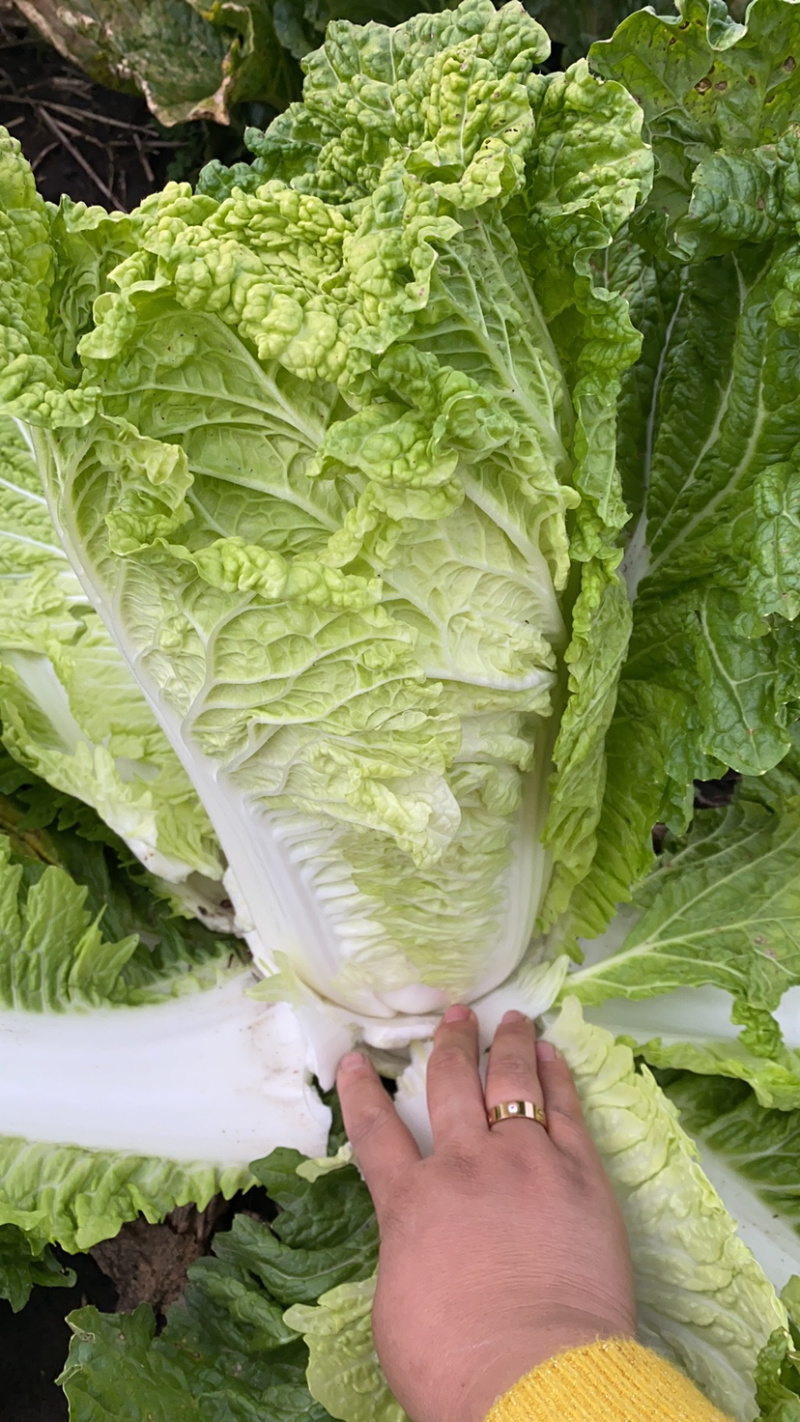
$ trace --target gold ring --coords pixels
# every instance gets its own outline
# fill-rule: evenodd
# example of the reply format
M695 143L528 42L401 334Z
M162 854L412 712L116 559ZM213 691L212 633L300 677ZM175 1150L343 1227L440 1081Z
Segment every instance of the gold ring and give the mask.
M487 1117L489 1127L505 1119L525 1118L533 1120L547 1129L547 1120L545 1110L537 1104L529 1101L510 1101L488 1108Z

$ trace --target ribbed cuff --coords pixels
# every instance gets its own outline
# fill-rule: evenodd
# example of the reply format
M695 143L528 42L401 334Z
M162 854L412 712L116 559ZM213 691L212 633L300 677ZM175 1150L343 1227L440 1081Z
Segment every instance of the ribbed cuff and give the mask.
M557 1355L536 1367L495 1403L485 1422L731 1422L709 1402L688 1378L651 1351L632 1340L604 1340Z

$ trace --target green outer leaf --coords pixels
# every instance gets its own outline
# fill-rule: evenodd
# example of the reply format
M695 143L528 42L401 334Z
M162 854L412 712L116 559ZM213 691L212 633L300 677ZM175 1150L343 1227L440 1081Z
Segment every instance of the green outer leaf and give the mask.
M640 1338L671 1354L720 1409L744 1421L753 1418L754 1370L758 1354L774 1328L786 1325L786 1315L765 1275L736 1233L735 1222L699 1167L696 1148L678 1124L678 1111L664 1096L646 1067L638 1074L629 1048L615 1044L611 1034L583 1022L578 1001L570 997L546 1033L562 1052L573 1072L587 1122L621 1206L631 1245L635 1276Z
M800 799L789 799L778 815L741 797L727 812L701 811L685 844L676 851L667 850L636 895L631 910L635 922L615 953L577 971L568 979L568 990L588 1005L616 996L637 1000L675 989L710 985L724 989L753 1007L774 1010L787 988L800 982L800 880L797 869L800 846Z
M555 772L551 780L549 808L543 836L544 843L553 849L554 866L541 914L542 927L549 928L558 921L557 936L560 943L568 942L586 929L574 895L598 852L596 829L603 804L609 750L607 734L617 702L618 680L628 646L631 624L629 603L621 580L598 558L581 569L581 590L573 612L572 637L564 658L569 673L567 698L554 751Z
M236 104L254 99L280 110L300 92L301 71L275 37L271 0L248 0L244 3L205 4L205 0L74 0L66 18L62 8L50 0L22 0L18 8L69 61L85 69L94 80L110 87L142 92L153 114L166 126L204 117L226 125Z
M800 1078L796 1052L779 1049L775 1054L777 1060L748 1048L743 1040L725 1032L715 1035L713 1022L703 1024L702 1029L685 1027L669 1035L662 1027L659 1036L651 1037L652 1023L644 1030L629 1021L628 1014L616 1011L613 1002L602 1008L590 1010L590 1015L612 1031L654 1068L686 1070L704 1076L720 1076L732 1081L746 1083L753 1091L761 1106L782 1111L796 1110L800 1101ZM729 1001L725 1000L725 1011L730 1007ZM732 1020L737 1020L734 1008Z
M297 1151L277 1151L252 1167L254 1175L282 1208L270 1231L252 1227L243 1216L236 1220L231 1233L218 1243L217 1252L225 1262L243 1262L283 1304L308 1304L340 1283L365 1277L373 1270L377 1252L377 1225L369 1193L352 1165L343 1169L339 1164L331 1176L327 1173L312 1181L297 1174L304 1161ZM295 1182L302 1177L306 1183L298 1187Z
M2 795L4 765L0 757L0 1008L37 1012L154 1002L211 987L231 971L241 971L241 945L236 939L215 937L199 923L175 917L167 903L155 897L108 845L87 842L73 830L29 831L22 802Z
M61 1380L69 1399L71 1422L139 1422L149 1406L155 1422L174 1422L174 1418L221 1422L323 1422L329 1414L310 1396L306 1381L308 1348L283 1316L286 1302L315 1298L335 1282L345 1288L362 1288L347 1281L366 1279L374 1272L377 1255L377 1227L367 1188L352 1165L341 1166L310 1181L296 1173L303 1158L297 1151L278 1150L252 1167L255 1176L282 1208L270 1226L241 1214L235 1218L231 1231L214 1237L214 1255L191 1266L185 1298L168 1311L166 1329L156 1338L153 1312L144 1305L131 1316L104 1316L89 1308L71 1314L69 1321L75 1335Z
M606 272L612 290L625 299L644 342L640 362L622 377L617 451L626 502L633 513L622 567L634 606L634 626L615 713L607 735L607 781L593 864L571 905L579 933L595 936L651 865L650 828L660 820L682 833L691 814L691 780L716 776L728 765L760 775L786 755L799 684L795 634L780 621L794 616L795 489L800 439L796 397L796 339L788 337L800 250L792 234L797 188L793 118L797 85L794 54L800 34L796 7L785 0L758 0L748 9L747 26L735 24L719 0L685 0L676 18L642 11L624 21L611 41L594 45L590 58L593 69L625 86L641 105L657 162L653 192L609 251Z
M623 681L620 685L613 716L604 741L605 791L595 835L597 848L588 873L578 885L570 901L571 936L590 940L596 938L612 921L619 907L630 900L634 887L655 864L651 835L653 826L662 816L662 786L668 781L660 735L661 709L658 689L641 686L633 688Z
M89 418L93 407L93 393L64 387L65 374L57 356L49 321L48 300L53 278L53 256L50 238L51 216L38 192L28 164L23 160L20 143L0 127L0 188L3 198L0 220L0 268L3 274L3 311L14 317L0 324L0 400L4 411L33 420L57 417L65 424L81 425Z
M58 867L48 866L25 893L22 865L11 862L11 841L0 835L0 1007L32 1011L63 1011L66 1007L104 1005L112 995L121 971L137 947L138 939L132 936L115 943L104 940L98 924L85 909L86 891Z
M585 944L590 964L571 975L566 987L591 1009L590 1015L628 1040L650 1064L748 1081L762 1105L788 1109L800 1106L800 1056L794 1031L786 1048L774 1014L787 990L800 982L800 905L797 870L798 854L800 768L794 748L780 767L763 777L743 779L730 809L697 811L690 833L679 841L668 835L654 868L606 935Z
M797 1350L800 1344L798 1297L798 1279L795 1275L784 1288L781 1297L789 1312L790 1329L775 1330L762 1351L756 1368L757 1402L761 1410L760 1415L762 1422L800 1422L800 1355Z
M763 617L777 614L794 622L800 612L800 472L789 464L774 464L762 472L755 490L756 530L752 566L745 600Z
M707 262L683 274L664 334L645 428L639 432L641 512L631 539L627 571L635 597L633 634L624 680L661 688L663 706L682 713L662 734L668 766L679 785L686 772L700 773L704 756L758 775L777 763L788 748L785 702L793 695L792 686L776 677L777 651L758 590L754 597L760 617L748 616L746 585L761 587L753 563L774 531L773 515L763 500L764 478L777 462L797 464L800 429L794 397L796 355L776 321L776 303L800 257L762 248ZM762 534L762 509L768 523Z
M72 1253L89 1249L97 1242L116 1235L123 1223L141 1214L150 1222L158 1222L174 1207L192 1203L203 1209L216 1192L228 1198L252 1185L253 1178L248 1168L232 1167L220 1169L206 1162L177 1162L162 1158L148 1158L0 1137L0 1224L14 1224L25 1233L33 1250L38 1253L47 1243L56 1242Z
M574 578L571 641L564 658L569 675L553 757L555 768L544 838L554 857L554 871L539 923L548 929L562 914L593 860L605 779L605 739L616 699L618 679L630 631L630 610L615 568L620 558L613 540L627 518L615 458L616 404L623 372L635 362L640 343L623 300L607 286L597 269L618 228L649 189L652 173L650 153L641 145L641 113L616 83L594 89L586 65L579 62L562 75L538 76L532 82L538 141L524 190L509 206L509 223L528 270L568 379L575 408L575 482L583 497L571 539L571 557L589 561ZM572 937L565 921L558 931L568 944ZM593 114L592 135L587 137L586 112Z
M14 1312L20 1311L28 1301L34 1285L50 1287L72 1287L76 1277L73 1271L63 1267L46 1247L40 1254L33 1249L27 1236L13 1225L0 1225L0 1299L6 1299Z
M31 888L50 871L50 881L65 885L64 901L74 904L72 920L81 936L90 922L101 925L95 953L85 954L82 968L75 957L73 941L50 942L51 954L43 961L40 947L28 941L37 962L39 995L42 989L41 973L62 996L62 1002L107 1003L144 1004L213 986L228 972L248 962L245 947L238 938L215 934L170 902L166 886L151 878L92 810L80 802L53 792L49 786L21 767L0 749L0 834L10 845L10 863L21 870L19 900L23 905ZM117 963L117 973L85 982L87 962L92 976L104 960ZM133 951L120 959L111 944L128 946L133 941ZM0 980L13 976L9 962L0 971ZM15 992L20 990L26 974L17 975ZM6 938L3 951L18 952ZM199 914L212 912L200 901ZM62 879L53 874L69 876L69 888ZM59 1008L52 997L49 1006Z
M334 1418L345 1418L349 1422L408 1422L405 1412L391 1394L377 1358L372 1337L372 1306L376 1280L375 1276L361 1282L345 1284L320 1296L316 1307L296 1305L287 1311L285 1318L288 1325L301 1333L309 1349L308 1384L312 1395Z
M760 0L748 8L746 25L734 22L723 0L681 0L677 15L661 16L644 9L624 20L610 40L596 44L590 53L591 64L603 77L616 79L638 97L649 123L659 135L674 124L692 142L739 151L775 141L793 121L800 93L800 77L792 60L800 48L800 19L794 6L786 0Z
M664 1090L680 1112L682 1125L697 1143L703 1167L737 1218L741 1235L778 1289L783 1287L800 1257L800 1185L796 1168L800 1143L800 1110L765 1110L748 1085L721 1077L669 1071L658 1075Z

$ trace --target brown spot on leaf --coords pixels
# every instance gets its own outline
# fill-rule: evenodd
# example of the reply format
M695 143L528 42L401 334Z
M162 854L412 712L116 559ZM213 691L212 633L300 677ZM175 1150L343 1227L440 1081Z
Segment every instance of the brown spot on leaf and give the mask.
M716 90L722 92L726 90L728 86L727 81L722 80L718 82L715 86Z
M701 94L707 92L711 86L711 81L709 78L705 77L698 82L695 86L696 91Z
M755 87L757 82L755 75L752 74L748 76L748 82L750 86Z
M783 67L786 72L790 73L794 71L797 66L796 59L790 55L784 62Z
M757 200L756 205L758 210L763 211L766 205L765 200L763 196L759 196Z

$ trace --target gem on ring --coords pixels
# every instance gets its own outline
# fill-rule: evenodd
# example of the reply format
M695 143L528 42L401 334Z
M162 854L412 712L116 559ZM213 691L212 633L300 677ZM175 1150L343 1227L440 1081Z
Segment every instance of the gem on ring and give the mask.
M487 1110L487 1120L490 1127L507 1118L528 1119L533 1120L547 1129L547 1123L546 1114L543 1108L537 1104L529 1101L512 1101L500 1103Z

